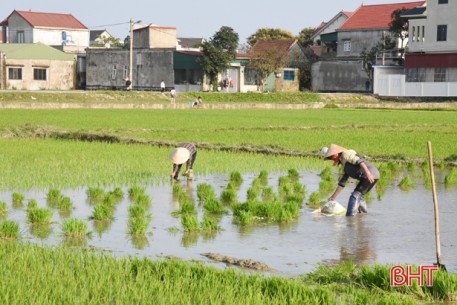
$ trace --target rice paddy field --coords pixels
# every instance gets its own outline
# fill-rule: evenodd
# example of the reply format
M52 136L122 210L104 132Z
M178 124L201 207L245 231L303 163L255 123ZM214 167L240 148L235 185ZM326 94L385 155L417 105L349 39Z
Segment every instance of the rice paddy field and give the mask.
M1 269L0 303L12 304L450 304L457 299L456 250L457 163L457 116L454 110L325 109L299 110L221 109L0 109L0 258L6 267ZM336 186L339 170L320 158L319 149L332 143L354 149L381 168L382 178L369 199L369 214L351 219L312 214ZM434 287L389 287L390 264L430 264L435 262L433 218L427 148L428 140L432 143L435 169L442 214L443 259L450 272L437 272ZM177 183L170 183L171 166L167 156L177 144L184 141L196 143L198 150L193 182L182 177ZM267 264L266 271L252 271L244 260L236 264L209 259L202 255L210 253ZM352 188L351 183L339 197L344 206Z

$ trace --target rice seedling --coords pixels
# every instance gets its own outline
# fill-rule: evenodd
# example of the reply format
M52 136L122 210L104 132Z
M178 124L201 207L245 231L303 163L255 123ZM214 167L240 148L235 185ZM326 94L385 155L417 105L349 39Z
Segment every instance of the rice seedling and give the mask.
M243 225L247 225L251 224L255 222L255 218L250 211L246 211L242 210L237 214L238 222L239 224Z
M52 226L48 224L31 224L30 227L30 231L32 235L36 237L41 239L45 239L49 237L53 231Z
M113 191L109 192L109 194L113 195L117 200L121 200L124 196L124 193L120 187L115 187Z
M62 196L61 191L57 189L49 189L48 193L47 194L47 203L51 206L57 205L60 200Z
M63 196L59 202L58 203L58 208L62 211L71 211L73 208L73 203L71 200L71 198L67 196Z
M326 202L322 200L322 197L320 192L313 192L309 197L307 204L310 208L316 209L322 206L322 205Z
M128 224L128 233L132 235L137 235L146 234L150 221L148 218L144 217L142 218L130 218Z
M239 172L235 171L230 173L230 182L231 182L237 187L238 187L243 183L243 179L241 174Z
M38 203L35 199L31 199L31 201L30 199L27 205L27 210L36 209L38 207Z
M185 201L185 202L181 204L180 214L183 215L191 214L194 215L197 213L194 203L190 201Z
M328 166L326 166L320 173L321 179L323 180L327 180L334 179L332 169L332 167Z
M259 175L258 178L259 178L262 185L262 186L266 186L268 183L268 172L266 170L262 170Z
M200 225L198 221L198 219L196 215L192 213L186 213L181 215L181 221L184 231L187 232L195 232L200 230Z
M212 200L216 198L216 196L215 192L213 188L210 184L204 183L202 183L197 185L197 196L200 202L204 202L208 200Z
M64 221L61 227L63 234L67 237L83 237L89 235L88 226L86 222L75 218L71 218L71 219L64 220Z
M135 198L134 203L145 207L145 208L149 208L151 204L151 199L149 195L145 194L140 194Z
M409 176L406 176L399 182L398 186L404 191L408 191L414 188L415 186L414 182L413 182Z
M326 179L325 180L321 180L319 184L319 191L322 195L326 195L330 193L334 190L336 184L335 181Z
M298 171L295 169L289 169L288 172L288 177L291 181L295 182L296 180L297 182L300 177Z
M255 189L259 192L263 187L263 185L260 179L261 178L254 178L251 184L251 187Z
M0 223L0 239L18 239L19 237L19 225L17 222L10 220L6 220Z
M147 212L144 206L138 205L139 204L135 204L131 206L130 206L128 210L129 212L129 217L132 218L144 218L148 216Z
M457 184L457 168L452 168L445 176L444 182L446 187L448 187L448 188Z
M133 185L128 191L129 196L131 200L135 201L138 196L145 194L145 188L141 187L137 185Z
M227 188L223 190L222 191L220 195L220 200L225 204L229 204L229 205L233 204L237 202L237 193L235 189L231 188Z
M4 201L0 201L0 216L6 216L8 213L8 206L6 202Z
M109 221L114 220L114 214L113 210L110 206L103 204L98 204L94 206L92 214L92 215L88 218L92 220L103 221Z
M102 204L103 205L109 208L114 210L118 202L118 199L112 194L108 193L103 197ZM135 199L138 200L138 197Z
M272 201L276 200L276 196L274 192L272 187L263 187L261 195L262 201Z
M102 201L105 195L105 190L99 187L89 187L86 192L90 203L97 203Z
M216 231L221 229L221 228L218 223L218 221L217 219L207 215L204 215L201 225L202 230L207 231Z
M52 219L52 210L51 210L47 208L32 208L34 209L30 209L27 211L27 215L28 223L33 224L50 224Z
M149 246L149 241L147 235L143 234L131 234L131 239L133 247L134 247L137 249L141 250Z
M12 195L12 197L13 207L18 208L22 207L23 206L23 202L25 198L24 194L16 192L15 191Z
M254 187L250 187L247 191L247 201L252 201L257 200L257 199L259 195L259 191L258 189Z
M205 200L203 207L205 210L207 212L215 214L222 214L226 212L224 207L222 203L218 200L214 198L207 200Z

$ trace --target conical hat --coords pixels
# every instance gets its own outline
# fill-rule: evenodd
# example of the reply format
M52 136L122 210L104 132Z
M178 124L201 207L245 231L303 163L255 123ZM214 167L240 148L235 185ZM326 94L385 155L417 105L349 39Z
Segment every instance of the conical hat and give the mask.
M326 153L325 154L324 158L327 159L336 154L338 154L342 152L347 150L346 148L339 146L335 144L331 144Z
M186 162L190 157L190 154L189 150L183 147L179 147L175 149L174 149L170 155L170 160L175 164L182 164Z

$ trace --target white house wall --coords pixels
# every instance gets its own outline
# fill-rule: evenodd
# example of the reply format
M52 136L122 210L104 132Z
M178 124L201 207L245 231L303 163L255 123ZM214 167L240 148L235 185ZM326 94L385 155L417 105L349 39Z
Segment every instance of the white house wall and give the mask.
M89 47L90 37L90 32L87 30L79 30L45 29L39 29L35 28L33 31L33 43L40 42L47 45L71 45L85 47ZM63 40L63 32L66 32L66 41Z

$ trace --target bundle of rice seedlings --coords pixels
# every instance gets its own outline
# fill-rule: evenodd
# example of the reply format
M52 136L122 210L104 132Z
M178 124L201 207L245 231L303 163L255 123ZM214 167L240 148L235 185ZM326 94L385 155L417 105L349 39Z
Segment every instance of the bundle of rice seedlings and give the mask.
M18 239L19 237L19 226L17 222L11 220L7 220L0 223L0 239Z
M89 235L88 226L86 222L75 218L70 218L72 219L65 220L62 225L62 231L66 237L83 237Z
M33 224L50 224L52 219L52 210L51 210L47 208L34 208L28 210L27 215L28 223Z

